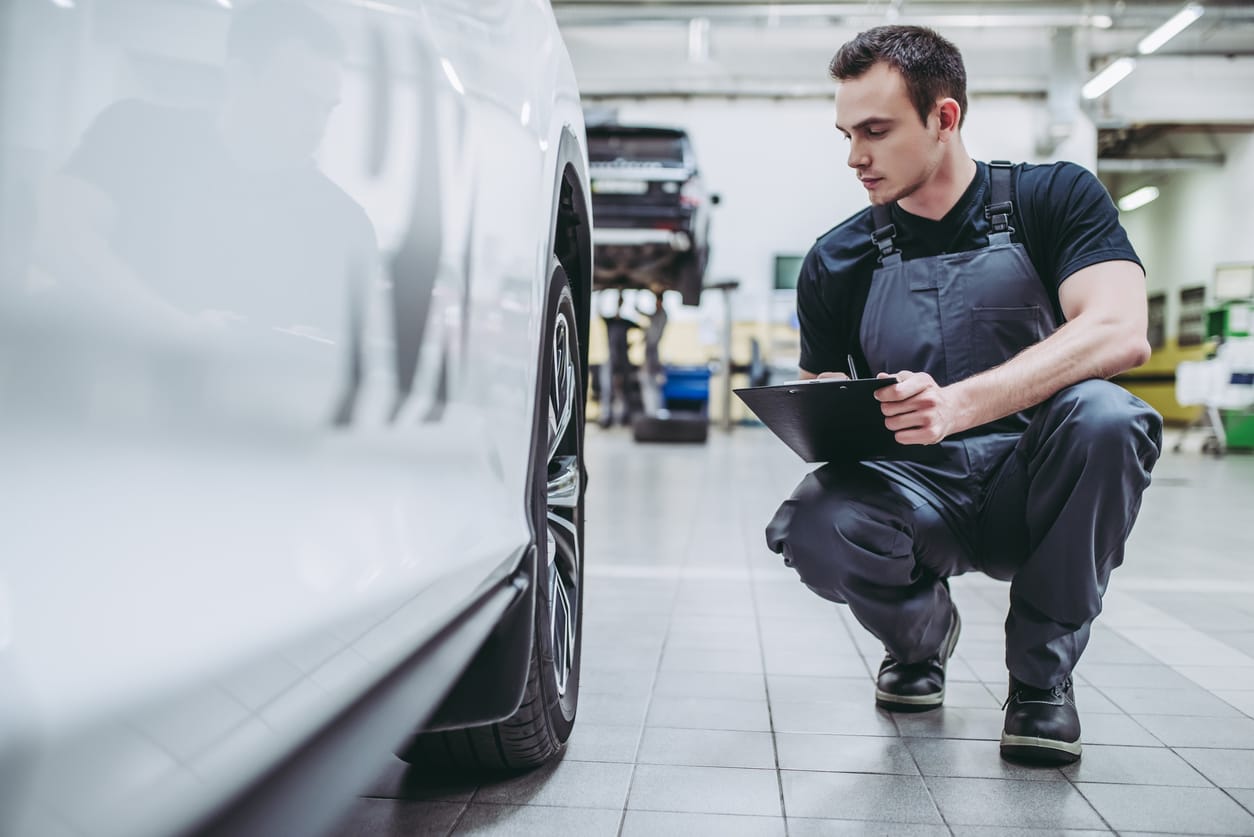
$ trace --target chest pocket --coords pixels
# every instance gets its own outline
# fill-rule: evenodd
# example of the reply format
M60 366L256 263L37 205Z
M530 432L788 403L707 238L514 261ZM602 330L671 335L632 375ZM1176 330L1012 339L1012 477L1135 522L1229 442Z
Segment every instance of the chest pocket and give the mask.
M1046 336L1045 313L1041 306L1033 304L1015 307L973 307L972 312L972 328L971 343L973 359L977 370L984 370L1003 362Z

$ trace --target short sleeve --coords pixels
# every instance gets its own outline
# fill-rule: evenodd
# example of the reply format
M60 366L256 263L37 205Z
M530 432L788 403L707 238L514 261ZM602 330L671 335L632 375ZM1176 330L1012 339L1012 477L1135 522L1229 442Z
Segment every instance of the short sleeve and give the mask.
M799 275L797 287L797 312L800 331L800 369L817 374L827 371L839 371L845 369L848 350L846 336L841 334L838 317L829 309L822 292L822 280L826 273L822 268L816 247L812 249L804 261Z
M1044 277L1056 289L1069 277L1083 268L1106 261L1125 260L1142 265L1120 222L1118 211L1105 188L1091 172L1077 164L1065 163L1048 168L1049 176L1042 189L1033 195L1036 206L1033 214L1043 222L1038 233L1044 256L1051 262L1050 276Z

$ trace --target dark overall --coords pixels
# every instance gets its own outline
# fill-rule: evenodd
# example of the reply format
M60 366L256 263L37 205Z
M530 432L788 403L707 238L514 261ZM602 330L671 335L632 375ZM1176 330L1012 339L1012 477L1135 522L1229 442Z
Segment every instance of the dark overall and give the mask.
M1087 643L1111 571L1122 562L1124 547L1161 448L1161 417L1141 400L1106 380L1088 380L1063 389L1037 407L942 441L940 460L926 464L901 461L825 465L806 477L767 526L767 542L816 594L849 605L854 616L902 663L917 662L937 654L950 622L951 604L945 578L975 569L1011 583L1005 659L1011 675L1025 684L1045 689L1062 681L1073 669ZM906 370L929 373L943 387L1002 363L1056 330L1055 306L1021 244L1013 243L1009 163L993 163L988 248L903 261L893 242L894 233L887 207L874 207L881 267L874 272L859 334L872 372Z

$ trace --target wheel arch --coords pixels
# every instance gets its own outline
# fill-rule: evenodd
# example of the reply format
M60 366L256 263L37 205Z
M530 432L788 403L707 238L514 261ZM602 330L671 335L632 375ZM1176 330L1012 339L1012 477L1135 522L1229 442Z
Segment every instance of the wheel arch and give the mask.
M577 317L581 367L585 374L581 384L586 399L587 380L588 332L590 325L593 266L592 229L592 211L589 193L585 149L573 130L568 125L563 127L556 156L554 196L549 239L570 283Z
M532 530L533 544L515 572L514 585L527 592L520 595L478 651L422 732L453 729L495 723L511 716L518 708L526 691L527 665L531 650L537 590L535 561L544 560L535 547L540 533ZM581 377L581 399L587 399L587 366L592 284L591 208L587 188L585 153L578 137L569 125L563 127L557 151L547 240L569 283L577 319ZM529 472L535 467L535 457L545 453L534 449L529 452ZM546 286L542 304L547 305L552 264L545 277ZM543 358L545 327L541 328L537 350ZM538 398L534 407L537 418L543 403Z

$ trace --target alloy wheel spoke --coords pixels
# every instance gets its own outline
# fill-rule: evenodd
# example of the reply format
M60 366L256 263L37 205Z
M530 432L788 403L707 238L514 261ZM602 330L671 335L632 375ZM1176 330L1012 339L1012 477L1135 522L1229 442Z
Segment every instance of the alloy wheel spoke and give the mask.
M554 327L550 359L552 364L547 402L548 448L546 479L546 519L548 575L549 633L555 679L558 694L565 697L574 664L577 635L576 612L581 593L578 516L582 489L582 472L577 431L572 434L579 392L577 367L571 344L570 322L565 311L559 311Z
M575 392L575 379L574 360L570 352L568 325L564 317L559 317L554 333L553 372L549 419L549 442L548 459L552 459L565 437L573 416Z
M547 482L547 503L550 508L575 508L578 503L580 488L580 478L578 457L573 456L559 456L554 458Z

